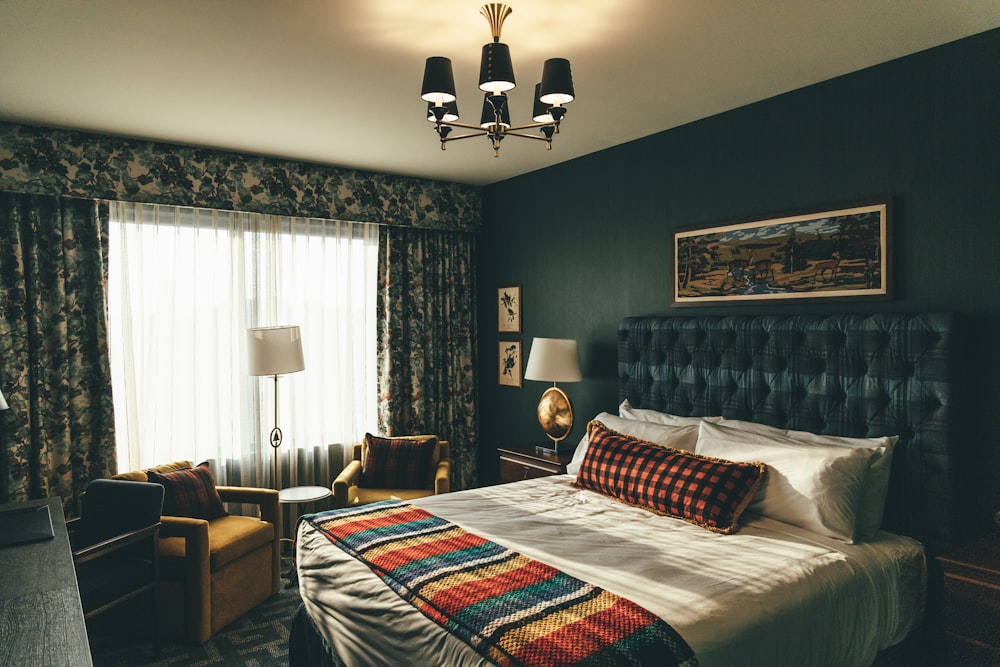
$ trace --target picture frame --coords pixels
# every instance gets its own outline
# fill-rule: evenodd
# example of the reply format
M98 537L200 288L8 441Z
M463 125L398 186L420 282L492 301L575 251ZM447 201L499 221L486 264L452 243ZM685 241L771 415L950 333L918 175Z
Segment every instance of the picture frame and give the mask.
M523 383L523 371L522 348L520 341L500 341L498 349L498 376L500 385L521 388Z
M510 286L498 288L498 331L502 333L521 333L521 285Z
M802 211L763 218L732 221L682 229L674 232L672 283L672 305L676 307L690 306L777 303L794 301L891 300L891 198L886 197L841 207Z

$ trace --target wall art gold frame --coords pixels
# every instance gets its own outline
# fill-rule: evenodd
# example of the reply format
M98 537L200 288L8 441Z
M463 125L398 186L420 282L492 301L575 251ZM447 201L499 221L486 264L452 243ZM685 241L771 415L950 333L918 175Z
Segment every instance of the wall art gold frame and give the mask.
M498 288L498 331L502 333L521 333L521 285Z
M829 300L886 300L891 298L891 199L883 198L840 208L797 212L764 219L736 221L680 230L674 233L672 306L720 305Z
M521 388L523 383L523 371L522 350L521 341L500 341L498 352L498 376L500 385Z

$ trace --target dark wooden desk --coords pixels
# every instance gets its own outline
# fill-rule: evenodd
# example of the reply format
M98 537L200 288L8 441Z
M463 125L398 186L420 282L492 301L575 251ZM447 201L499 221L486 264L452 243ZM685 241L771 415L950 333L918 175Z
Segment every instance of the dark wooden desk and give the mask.
M33 666L62 667L93 666L61 502L57 497L24 503L17 506L36 506L48 504L53 527L54 539L21 545L0 547L0 667L29 667ZM14 504L0 505L0 510L12 508Z

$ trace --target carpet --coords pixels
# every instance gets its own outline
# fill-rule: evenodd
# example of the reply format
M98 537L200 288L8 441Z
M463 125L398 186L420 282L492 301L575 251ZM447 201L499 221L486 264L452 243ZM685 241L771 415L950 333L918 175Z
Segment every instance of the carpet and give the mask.
M288 636L292 618L300 603L297 586L286 588L283 580L282 590L215 635L202 646L162 643L160 652L154 656L150 640L136 640L118 637L90 636L91 651L95 667L126 667L139 666L160 667L216 665L259 667L288 664ZM283 573L288 571L287 563L283 563Z

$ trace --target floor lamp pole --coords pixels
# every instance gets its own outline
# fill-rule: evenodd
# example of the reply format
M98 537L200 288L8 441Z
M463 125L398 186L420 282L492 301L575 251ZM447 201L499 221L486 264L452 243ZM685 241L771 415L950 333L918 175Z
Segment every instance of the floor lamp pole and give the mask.
M275 489L280 489L280 482L278 474L278 456L282 441L282 434L281 430L278 426L278 374L273 374L274 386L274 425L269 437L269 442L273 449L274 457L273 464L274 468L273 483Z

